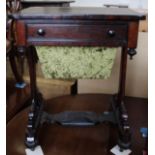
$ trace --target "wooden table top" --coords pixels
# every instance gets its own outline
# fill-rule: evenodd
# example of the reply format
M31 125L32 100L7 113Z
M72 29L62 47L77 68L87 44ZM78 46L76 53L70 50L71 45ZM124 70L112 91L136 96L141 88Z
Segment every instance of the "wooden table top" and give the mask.
M67 4L65 3L69 4L76 1L72 0L22 0L21 3L22 4L31 4L29 5L34 4L43 4L41 5L48 4Z
M13 18L18 19L26 19L47 18L54 18L73 19L100 19L119 20L138 20L145 19L145 15L140 13L138 13L130 9L126 8L112 8L94 7L29 7L31 8L24 9L20 11L17 13L11 15Z
M74 0L22 0L22 2L44 2L42 3L47 2L59 3L60 2L61 3L62 2L66 3L64 2L71 3L69 2L74 2Z

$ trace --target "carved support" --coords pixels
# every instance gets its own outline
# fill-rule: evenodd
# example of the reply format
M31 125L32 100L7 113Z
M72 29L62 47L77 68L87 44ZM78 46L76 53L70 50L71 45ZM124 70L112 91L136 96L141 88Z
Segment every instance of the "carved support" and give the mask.
M30 82L31 96L31 107L28 118L28 122L26 136L25 143L27 147L33 150L38 143L37 136L37 130L40 124L40 120L42 113L42 109L43 105L42 100L42 95L38 92L36 82L36 64L38 60L37 54L36 50L34 46L29 46L27 49L26 53L28 62L30 78Z

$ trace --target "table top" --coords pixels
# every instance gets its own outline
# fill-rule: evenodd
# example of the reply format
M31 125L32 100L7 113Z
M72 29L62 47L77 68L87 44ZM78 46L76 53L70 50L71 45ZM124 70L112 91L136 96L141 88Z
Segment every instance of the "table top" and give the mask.
M52 4L57 3L71 3L76 1L73 0L22 0L21 3L44 3L42 4L47 3L54 3Z
M112 8L94 7L32 7L21 10L17 13L10 15L15 19L49 19L82 19L107 20L140 20L145 19L145 15L140 13L138 13L130 9L126 8Z
M22 0L22 2L44 2L42 3L47 2L66 2L71 3L69 2L74 2L74 0Z

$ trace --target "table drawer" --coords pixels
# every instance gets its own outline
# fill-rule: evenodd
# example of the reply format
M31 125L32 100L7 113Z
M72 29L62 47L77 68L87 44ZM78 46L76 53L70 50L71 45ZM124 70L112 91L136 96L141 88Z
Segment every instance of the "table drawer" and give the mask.
M37 44L42 45L40 44L47 45L84 45L111 45L111 42L113 42L113 46L119 46L125 43L127 39L127 26L123 24L115 25L110 24L96 25L88 25L68 24L28 24L27 26L27 30L28 34L27 41L29 43Z

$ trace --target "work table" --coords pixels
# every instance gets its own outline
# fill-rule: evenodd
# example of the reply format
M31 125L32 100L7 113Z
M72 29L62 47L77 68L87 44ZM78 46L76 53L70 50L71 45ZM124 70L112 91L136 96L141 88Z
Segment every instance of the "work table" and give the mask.
M128 123L128 115L124 104L125 88L127 57L128 54L132 58L136 53L135 49L137 46L137 39L138 35L139 21L145 19L145 15L136 12L126 8L116 8L78 7L29 7L31 8L24 9L9 16L14 20L15 30L16 45L19 53L26 53L29 66L31 90L31 96L32 108L29 114L29 120L27 128L26 140L25 142L28 147L33 149L38 143L37 136L36 137L37 130L41 122L45 122L58 123L62 125L68 124L73 125L89 125L107 122L115 124L118 129L119 136L118 139L118 145L123 149L128 149L131 144L131 134L130 127ZM120 74L119 87L118 92L113 97L111 105L112 109L110 112L104 112L98 116L93 112L64 112L54 115L50 115L43 111L43 101L36 84L36 70L35 66L38 60L35 47L36 45L43 46L83 46L121 47L122 49L121 53Z

